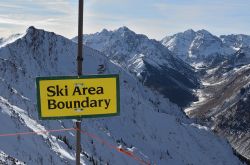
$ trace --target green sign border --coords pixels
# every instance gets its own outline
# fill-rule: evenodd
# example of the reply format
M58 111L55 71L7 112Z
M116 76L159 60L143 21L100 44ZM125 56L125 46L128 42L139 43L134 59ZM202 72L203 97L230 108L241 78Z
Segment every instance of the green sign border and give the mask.
M75 76L62 76L44 77L37 77L36 80L37 99L37 104L39 119L44 120L48 120L67 119L75 119L88 118L103 117L116 116L120 114L120 92L119 79L119 75L117 74L111 74L107 75L93 75ZM88 115L72 116L54 117L42 117L41 114L41 104L40 99L41 101L40 94L40 86L39 82L45 80L58 80L77 79L92 79L95 78L116 78L116 83L117 101L117 109L116 113L107 114L93 115Z

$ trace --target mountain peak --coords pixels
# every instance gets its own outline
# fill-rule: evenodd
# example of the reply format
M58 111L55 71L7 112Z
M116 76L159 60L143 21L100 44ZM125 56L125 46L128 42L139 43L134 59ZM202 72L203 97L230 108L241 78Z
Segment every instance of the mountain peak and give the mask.
M117 31L131 31L128 27L124 26L121 27L116 30Z
M45 30L35 28L34 26L31 26L27 28L25 36L29 38L33 38L33 37L38 35L46 31L43 31Z
M104 37L113 35L124 36L132 35L136 35L136 33L131 30L127 27L125 26L123 26L115 30L108 30L104 28L103 30L94 34L95 35L99 37L101 36ZM92 34L88 34L86 36L90 35ZM76 38L72 39L75 40L75 39Z
M14 42L19 39L28 34L33 34L34 32L35 31L39 29L37 29L33 26L31 26L27 28L26 33L21 33L23 34L17 33L18 34L13 34L5 38L0 38L0 47L2 47L13 42Z
M32 34L32 35L36 33L43 33L47 32L51 34L56 34L53 32L48 31L41 29L39 29L33 26L31 26L27 28L26 33L27 34Z
M108 33L109 31L108 30L104 28L100 33Z
M114 31L114 32L118 33L122 35L125 35L130 34L131 36L131 34L135 35L136 33L128 28L129 27L124 26L122 27L121 27Z
M33 26L31 26L27 28L26 33L32 33L37 30L39 29L37 29Z
M212 35L210 32L204 29L200 29L202 30L198 30L197 33L199 34L208 35Z
M27 30L32 30L37 29L33 26L29 26Z
M192 29L189 29L183 32L185 34L194 34L196 32Z

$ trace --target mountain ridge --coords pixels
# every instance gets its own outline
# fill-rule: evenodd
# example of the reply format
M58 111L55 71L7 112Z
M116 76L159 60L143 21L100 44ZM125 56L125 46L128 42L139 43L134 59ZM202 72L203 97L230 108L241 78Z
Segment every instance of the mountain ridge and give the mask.
M201 86L197 89L196 94L199 98L198 101L193 102L190 107L185 108L185 112L191 117L197 119L202 125L206 125L219 134L227 138L235 150L240 154L249 162L250 156L249 158L250 145L247 140L249 136L248 132L249 128L245 121L240 119L245 119L245 117L249 117L249 112L245 103L249 103L248 98L249 67L250 61L249 57L250 47L250 36L240 34L238 35L226 35L218 37L216 35L213 40L210 39L211 35L200 40L200 42L204 47L200 47L192 43L196 41L195 38L191 38L188 44L184 38L188 36L183 33L177 33L185 36L172 35L173 40L166 40L165 46L174 45L173 52L176 56L182 56L189 64L194 66L201 79ZM207 56L201 56L207 53L206 49L212 49L212 53ZM215 45L211 48L209 42L215 40L219 42L211 42ZM181 46L183 43L187 43L185 49ZM192 55L190 59L189 53ZM192 51L196 49L199 51Z
M242 107L242 109L237 108L231 109L229 107L234 105L238 101L243 100L247 101L248 97L244 98L238 98L242 90L246 88L249 75L248 66L250 62L249 55L250 36L244 35L232 35L216 36L205 30L201 30L195 31L191 29L166 37L162 42L169 50L173 56L180 58L194 67L200 81L201 85L194 89L196 96L199 98L196 102L195 99L189 108L189 106L183 107L189 116L194 117L203 125L206 125L219 134L226 137L237 152L247 159L249 159L248 155L249 151L249 144L245 139L249 138L249 135L239 130L242 136L238 136L236 132L231 128L235 128L235 123L246 130L249 129L243 121L238 120L238 116L241 114L246 114L243 116L248 116L246 108ZM90 40L89 46L95 48L95 43L99 43L99 48L111 48L98 39L99 36L91 35L86 37L87 41ZM151 75L162 73L160 77L164 80L164 75L172 75L164 73L162 70L155 70L150 71ZM140 60L145 57L142 55L138 55L133 57L140 64ZM107 44L112 38L110 38L106 37ZM100 49L100 50L107 54L112 54L112 52L106 52ZM152 78L152 81L157 81L157 78ZM229 128L225 129L225 125L229 125ZM147 68L155 65L148 65ZM173 88L174 88L174 85L168 85ZM237 142L238 137L241 141ZM110 31L108 35L109 35L113 32ZM242 77L238 75L242 73ZM229 119L234 120L233 123ZM156 86L160 87L157 83ZM174 81L177 83L180 81Z
M92 34L83 36L84 44L97 50L105 54L109 59L118 63L124 68L133 73L146 85L151 88L158 90L162 94L168 98L173 102L183 107L188 105L190 101L195 100L196 99L191 91L199 86L199 81L197 78L193 68L187 64L177 57L173 56L173 54L159 42L155 40L147 38L145 35L137 34L126 27L122 27L118 29L113 31L106 31L106 30ZM72 40L76 41L76 37ZM173 88L168 87L172 86Z
M222 35L218 37L203 29L203 30L194 31L192 30L187 30L183 32L177 33L173 35L164 37L160 42L169 49L173 53L177 56L186 61L193 66L197 66L197 64L203 62L205 66L210 66L209 61L210 61L218 56L226 57L235 53L240 49L244 47L250 47L250 35L238 34Z

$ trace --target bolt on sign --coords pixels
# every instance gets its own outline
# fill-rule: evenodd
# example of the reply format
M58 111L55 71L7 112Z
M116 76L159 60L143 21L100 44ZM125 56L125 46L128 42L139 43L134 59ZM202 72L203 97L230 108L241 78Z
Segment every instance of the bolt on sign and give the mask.
M39 117L42 119L52 119L73 118L96 117L111 116L118 115L120 106L119 99L119 75L89 75L87 76L74 76L52 77L36 77L37 97L37 102L39 113Z

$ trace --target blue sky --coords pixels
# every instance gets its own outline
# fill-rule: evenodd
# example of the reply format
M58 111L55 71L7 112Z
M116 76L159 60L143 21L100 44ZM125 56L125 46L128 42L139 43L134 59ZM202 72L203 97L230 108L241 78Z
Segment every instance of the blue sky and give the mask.
M186 30L191 28L195 30L205 29L216 35L237 33L250 34L250 0L85 0L84 19L84 33L93 33L101 30L104 28L112 30L122 26L126 26L138 33L146 34L151 38L160 39L167 35L169 35ZM32 25L36 27L52 31L65 36L71 38L77 35L77 18L78 0L0 0L0 37L5 37L14 33L23 33L28 27Z

